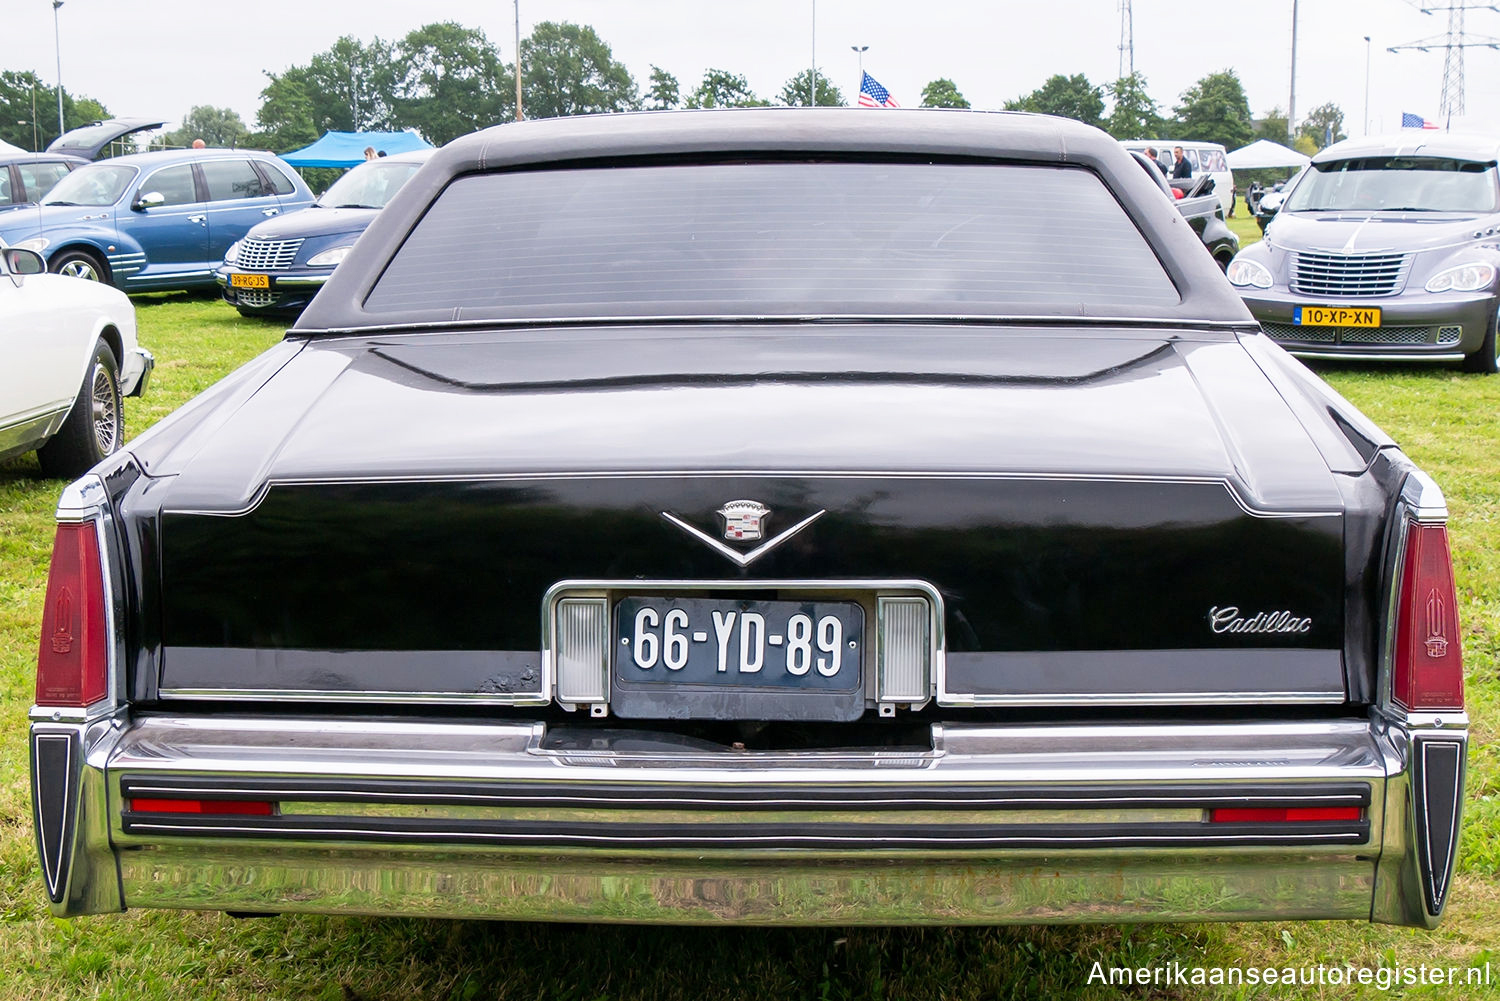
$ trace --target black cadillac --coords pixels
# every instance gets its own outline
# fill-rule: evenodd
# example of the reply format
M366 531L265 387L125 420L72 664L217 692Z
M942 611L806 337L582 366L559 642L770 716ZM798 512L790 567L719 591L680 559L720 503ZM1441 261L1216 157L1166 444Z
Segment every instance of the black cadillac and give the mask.
M30 736L36 828L48 896L60 916L159 907L625 921L849 924L1343 918L1432 927L1442 914L1454 862L1467 744L1459 632L1441 492L1392 441L1264 335L1179 214L1113 139L1077 123L1026 115L814 108L609 116L500 125L438 151L379 216L285 338L64 492L47 595Z

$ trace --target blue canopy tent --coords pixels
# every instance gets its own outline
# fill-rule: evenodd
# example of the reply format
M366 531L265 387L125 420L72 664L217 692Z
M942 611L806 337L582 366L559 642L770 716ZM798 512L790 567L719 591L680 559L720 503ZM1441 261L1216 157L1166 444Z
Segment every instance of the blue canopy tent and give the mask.
M341 132L329 131L311 145L282 155L283 160L296 167L351 167L365 160L365 148L372 147L388 155L431 148L430 144L411 131L389 132Z

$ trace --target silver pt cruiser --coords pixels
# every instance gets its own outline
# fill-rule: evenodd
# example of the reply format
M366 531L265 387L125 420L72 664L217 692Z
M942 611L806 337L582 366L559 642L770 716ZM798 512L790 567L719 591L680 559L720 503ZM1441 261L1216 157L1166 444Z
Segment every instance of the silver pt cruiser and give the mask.
M1322 151L1294 182L1264 240L1241 251L1227 273L1266 334L1299 355L1461 361L1466 371L1497 372L1496 316L1500 298L1500 185L1497 181L1497 139L1414 132L1392 137L1371 137L1337 143Z

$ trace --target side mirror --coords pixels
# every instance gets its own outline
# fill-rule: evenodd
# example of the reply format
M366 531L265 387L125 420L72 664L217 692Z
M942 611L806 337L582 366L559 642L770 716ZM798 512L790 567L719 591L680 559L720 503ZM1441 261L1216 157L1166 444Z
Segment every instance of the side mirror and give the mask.
M131 207L136 211L142 211L149 208L158 207L165 204L165 196L159 192L154 191L142 193Z
M45 273L47 269L45 261L39 253L30 250L19 248L7 248L2 252L6 270L13 276L21 276Z

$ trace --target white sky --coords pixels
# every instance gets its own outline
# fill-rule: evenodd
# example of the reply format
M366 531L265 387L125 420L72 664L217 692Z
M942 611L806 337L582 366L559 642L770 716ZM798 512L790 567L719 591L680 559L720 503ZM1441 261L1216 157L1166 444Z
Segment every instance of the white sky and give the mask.
M743 73L759 96L770 97L811 61L815 8L817 61L852 102L858 85L854 44L869 45L864 67L905 106L916 106L925 82L949 76L976 108L993 108L1038 86L1052 73L1084 73L1096 85L1116 78L1120 22L1118 0L764 0L730 3L707 0L520 0L522 35L538 20L566 20L592 25L644 87L653 62L676 75L687 93L710 66ZM265 74L304 63L345 34L394 40L423 23L449 19L484 30L508 62L514 58L513 0L425 0L421 4L368 0L66 0L59 12L63 82L70 92L100 99L114 115L180 118L193 105L228 106L254 128ZM1300 0L1297 114L1330 100L1342 107L1350 135L1364 132L1366 35L1370 35L1369 130L1394 130L1404 110L1438 119L1443 51L1388 53L1386 47L1445 33L1448 15L1427 16L1403 0ZM1209 72L1236 69L1257 117L1288 102L1292 0L1134 0L1135 65L1168 115L1182 91ZM57 79L51 0L0 0L0 70L35 70L49 83ZM1466 127L1500 132L1500 49L1467 49ZM1477 9L1466 16L1472 34L1500 37L1500 13Z

